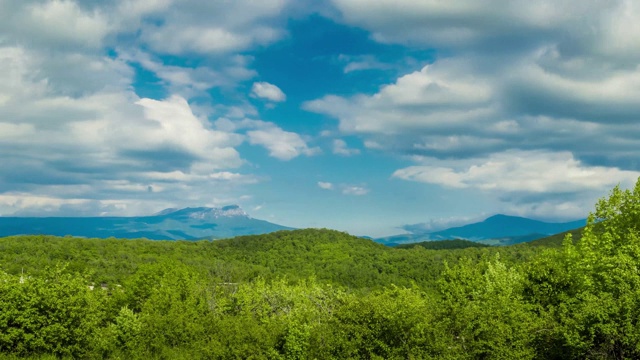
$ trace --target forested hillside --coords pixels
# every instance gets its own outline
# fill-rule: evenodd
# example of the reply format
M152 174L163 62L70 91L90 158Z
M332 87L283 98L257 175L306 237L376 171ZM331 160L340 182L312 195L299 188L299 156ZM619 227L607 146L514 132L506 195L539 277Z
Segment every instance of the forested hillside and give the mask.
M414 283L426 289L433 288L444 267L445 262L452 264L465 257L478 261L490 258L500 251L503 260L513 262L532 257L536 252L526 247L509 247L500 249L491 247L462 249L454 251L429 251L421 247L403 250L391 248L371 241L333 230L305 229L307 230L281 231L263 235L247 236L215 241L169 241L67 238L47 236L19 236L0 239L0 264L7 273L17 275L24 271L32 275L39 275L49 268L65 263L66 271L89 274L91 281L96 283L119 284L137 272L139 268L158 263L180 263L195 271L204 272L224 282L245 282L259 277L269 280L286 277L291 282L311 277L336 285L356 289L380 287L391 285L410 286Z
M439 250L452 249L462 249L476 247L487 247L491 246L486 244L460 239L454 239L450 240L427 241L415 243L403 244L396 246L396 248L407 249L413 248L418 246L427 249Z
M640 181L631 192L615 188L609 198L600 201L576 243L568 236L561 246L527 245L454 249L388 248L372 241L329 230L297 230L218 241L183 242L20 236L0 239L0 351L7 356L34 357L49 355L57 357L131 359L163 358L178 359L443 359L616 359L640 357L640 217Z

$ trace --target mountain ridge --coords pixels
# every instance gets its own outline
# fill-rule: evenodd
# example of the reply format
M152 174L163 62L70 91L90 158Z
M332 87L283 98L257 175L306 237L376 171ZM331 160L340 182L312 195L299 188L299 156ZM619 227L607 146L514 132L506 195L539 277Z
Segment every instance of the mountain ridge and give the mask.
M0 217L0 236L6 236L28 234L38 234L63 236L68 235L86 237L106 238L110 237L125 238L146 238L154 240L193 240L203 238L219 239L243 235L251 235L262 234L279 230L288 230L292 228L258 219L251 218L239 205L230 205L222 207L203 207L169 208L151 215L126 217Z
M586 225L586 219L564 222L548 222L516 216L501 214L496 214L478 222L431 232L427 231L422 232L418 231L376 239L377 242L392 246L400 244L408 244L417 242L456 239L463 239L493 245L506 245L531 241L551 235L578 228Z

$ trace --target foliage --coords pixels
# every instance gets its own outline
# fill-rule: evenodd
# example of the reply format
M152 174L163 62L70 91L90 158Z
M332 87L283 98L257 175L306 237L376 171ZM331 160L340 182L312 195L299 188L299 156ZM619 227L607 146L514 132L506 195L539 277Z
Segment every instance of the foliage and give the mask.
M598 202L578 240L567 234L562 244L432 250L419 246L406 249L385 247L371 241L328 230L286 231L219 241L179 242L27 236L0 239L0 353L8 358L165 359L507 359L640 359L640 181L633 190L613 189L609 197Z
M423 247L426 249L438 250L459 249L463 249L473 247L487 247L491 245L489 245L462 239L455 239L451 240L427 241L418 243L404 244L398 245L397 248L412 248L418 246Z

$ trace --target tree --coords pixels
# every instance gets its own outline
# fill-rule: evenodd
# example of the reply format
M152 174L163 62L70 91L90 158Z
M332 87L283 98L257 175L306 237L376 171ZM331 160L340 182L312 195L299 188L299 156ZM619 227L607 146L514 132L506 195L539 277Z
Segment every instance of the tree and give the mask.
M43 354L51 354L62 356L82 357L91 351L95 334L103 319L102 303L106 300L101 292L92 291L88 288L86 279L78 275L68 273L63 266L51 269L47 269L41 277L13 276L0 272L0 352L15 353L20 355Z
M594 213L590 214L579 242L574 245L570 235L564 240L562 252L543 260L538 260L531 265L528 273L531 301L537 302L552 317L555 324L547 341L554 344L554 350L545 355L549 358L640 358L640 179L632 190L622 190L617 185L608 197L598 200Z

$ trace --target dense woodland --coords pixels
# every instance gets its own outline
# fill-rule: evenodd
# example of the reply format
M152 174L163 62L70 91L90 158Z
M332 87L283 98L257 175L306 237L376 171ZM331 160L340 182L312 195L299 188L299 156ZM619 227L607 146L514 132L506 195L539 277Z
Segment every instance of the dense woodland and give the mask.
M403 248L389 248L364 239L329 230L296 230L227 240L187 242L21 236L0 239L0 352L8 358L215 359L604 359L640 358L640 181L633 190L613 189L609 197L600 201L578 238L555 238L507 247L464 247L463 242L433 244Z

